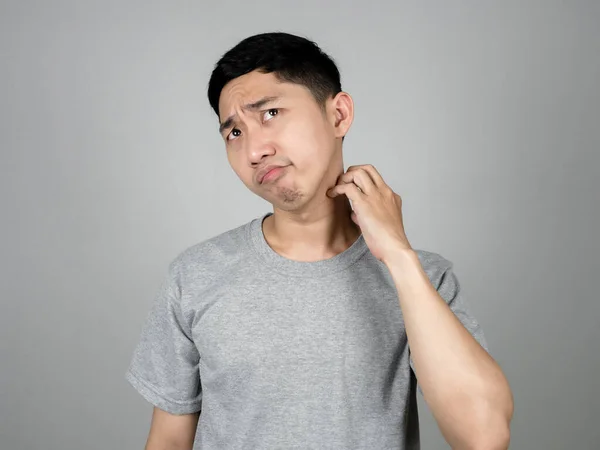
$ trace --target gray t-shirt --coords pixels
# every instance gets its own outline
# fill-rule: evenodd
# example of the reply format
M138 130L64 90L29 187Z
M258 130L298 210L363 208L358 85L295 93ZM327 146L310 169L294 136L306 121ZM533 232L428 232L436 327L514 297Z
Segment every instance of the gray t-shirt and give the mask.
M145 399L155 406L174 414L200 413L193 449L345 449L419 449L419 430L416 399L417 387L396 288L387 267L371 254L362 235L345 251L329 259L316 262L293 261L278 254L267 244L262 231L262 222L269 212L241 226L187 248L170 263L168 273L156 296L125 377ZM487 351L487 346L481 328L468 310L450 261L435 253L416 249L422 265L432 283L462 323Z

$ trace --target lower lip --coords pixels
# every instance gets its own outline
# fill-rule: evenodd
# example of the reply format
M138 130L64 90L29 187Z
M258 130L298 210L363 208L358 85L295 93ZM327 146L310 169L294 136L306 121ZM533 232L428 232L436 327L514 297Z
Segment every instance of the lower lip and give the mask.
M272 181L277 178L280 174L282 174L285 167L280 167L272 170L267 173L263 178L261 184L265 184L267 182Z

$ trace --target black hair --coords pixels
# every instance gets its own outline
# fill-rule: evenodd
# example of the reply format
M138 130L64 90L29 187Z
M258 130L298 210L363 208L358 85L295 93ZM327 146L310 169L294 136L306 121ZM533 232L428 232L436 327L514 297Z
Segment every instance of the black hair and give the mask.
M279 80L299 84L308 88L319 105L324 108L326 100L338 94L341 90L340 73L333 59L321 50L317 44L303 37L281 32L273 32L254 35L244 39L224 54L216 64L211 76L208 87L208 97L210 105L218 116L219 112L219 100L222 89L229 81L255 70L264 73L273 73Z

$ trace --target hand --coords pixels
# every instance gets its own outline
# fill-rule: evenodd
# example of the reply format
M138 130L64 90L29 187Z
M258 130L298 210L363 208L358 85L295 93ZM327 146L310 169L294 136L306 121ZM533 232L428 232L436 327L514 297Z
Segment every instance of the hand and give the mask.
M374 256L385 264L396 254L405 250L413 250L405 234L401 209L402 199L384 181L376 169L371 165L349 166L346 172L339 177L336 185L327 191L327 195L332 198L342 194L347 196L352 202L352 209L351 218L360 228L367 245Z

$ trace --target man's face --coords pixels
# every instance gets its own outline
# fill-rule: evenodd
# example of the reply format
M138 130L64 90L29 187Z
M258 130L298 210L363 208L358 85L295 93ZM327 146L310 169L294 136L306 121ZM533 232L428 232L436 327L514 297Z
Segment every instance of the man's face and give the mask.
M299 210L313 199L327 198L324 191L335 184L336 178L343 166L341 159L341 138L347 130L336 124L336 108L333 100L328 100L326 113L322 110L308 89L298 84L281 82L272 73L266 74L255 71L230 81L222 90L219 103L221 134L225 142L229 163L242 182L253 192L278 208L289 211ZM257 176L268 165L286 166L268 176L261 184Z

